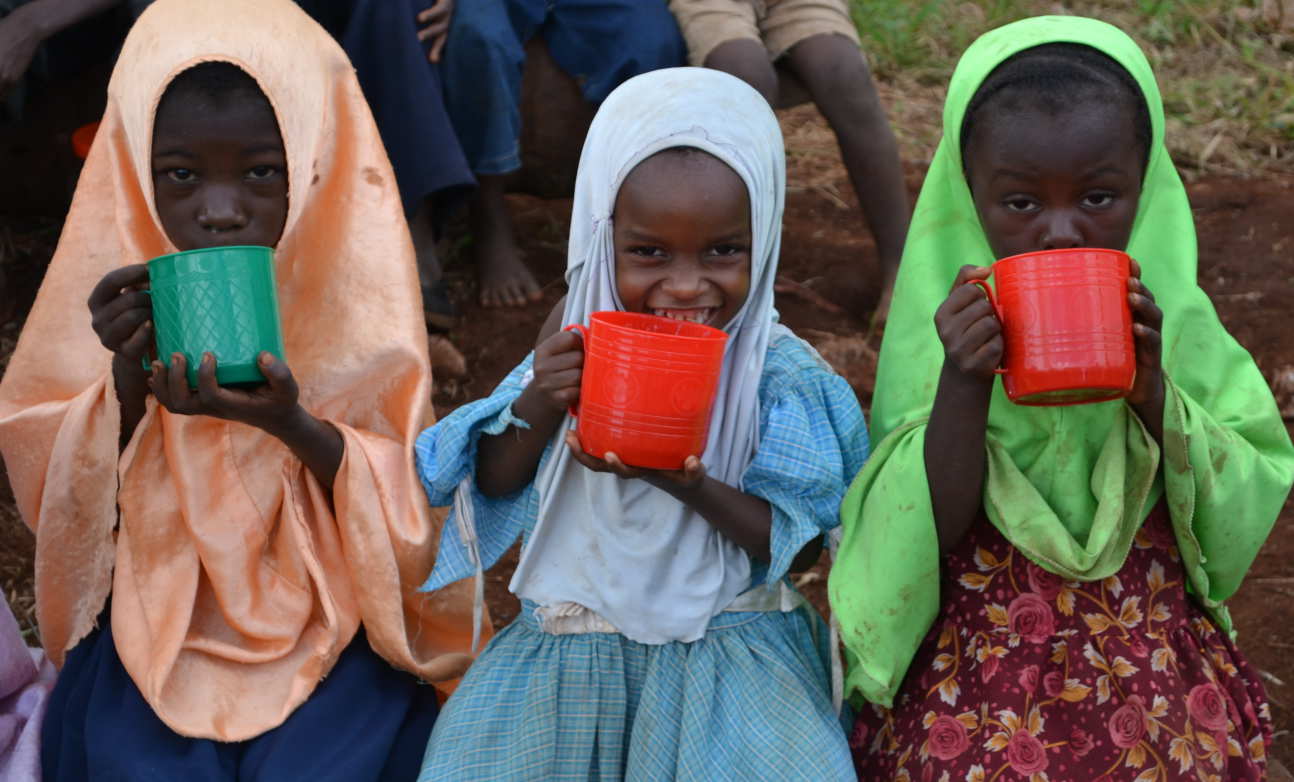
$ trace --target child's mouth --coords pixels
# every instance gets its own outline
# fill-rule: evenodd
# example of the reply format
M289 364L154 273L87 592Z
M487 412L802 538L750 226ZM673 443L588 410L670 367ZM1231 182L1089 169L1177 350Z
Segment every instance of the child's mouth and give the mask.
M712 307L706 308L673 309L653 308L650 312L657 316L677 320L701 324L707 323L717 312L717 308Z

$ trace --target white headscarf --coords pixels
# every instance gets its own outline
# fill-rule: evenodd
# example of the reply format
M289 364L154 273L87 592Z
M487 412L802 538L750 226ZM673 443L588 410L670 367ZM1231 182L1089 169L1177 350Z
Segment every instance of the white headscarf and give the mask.
M747 186L751 210L751 283L747 300L725 330L729 335L704 461L709 475L736 488L757 450L760 414L758 392L766 350L776 322L772 291L779 253L785 177L783 141L775 115L761 95L738 78L698 67L657 70L628 80L608 97L595 116L584 145L575 188L566 277L569 288L563 322L587 324L593 312L623 309L616 288L612 218L619 188L636 165L657 152L674 147L693 147L715 156L738 174ZM653 644L700 639L710 620L750 585L750 563L746 553L686 506L648 483L590 471L572 459L562 439L570 419L558 431L551 454L538 473L539 518L510 585L513 592L544 607L574 603L592 610L633 641Z

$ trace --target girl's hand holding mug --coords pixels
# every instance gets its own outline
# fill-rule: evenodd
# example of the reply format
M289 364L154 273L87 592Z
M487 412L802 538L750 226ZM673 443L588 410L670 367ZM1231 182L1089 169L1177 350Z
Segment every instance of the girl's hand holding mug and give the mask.
M1133 321L1132 331L1135 345L1137 366L1133 387L1126 398L1129 404L1136 406L1162 399L1164 392L1161 357L1163 313L1156 303L1153 295L1140 279L1140 265L1134 260L1131 266L1131 275L1128 280L1129 300Z
M536 346L533 367L534 376L528 388L541 399L546 407L563 414L579 400L584 354L582 338L576 333L571 331L559 331Z
M285 431L293 426L305 410L298 405L299 393L298 386L288 366L268 352L262 352L258 358L259 367L267 379L267 384L248 390L218 386L216 378L217 359L209 353L205 354L198 370L198 385L196 390L190 389L187 377L187 363L182 353L174 353L168 369L159 361L154 361L148 383L151 390L160 403L170 412L182 415L203 415L244 423L274 434Z
M602 460L587 453L582 446L576 431L568 430L565 434L565 441L573 457L585 467L596 472L613 474L624 479L641 479L671 494L681 491L687 491L699 488L706 476L706 468L696 455L686 457L682 470L661 470L637 468L624 464L614 452L607 452Z
M979 286L965 284L972 280L985 280L991 275L991 268L966 265L959 270L949 295L935 313L935 326L945 349L946 361L963 375L990 384L1002 360L1004 345L1001 326L992 305Z
M152 306L149 294L142 289L149 279L148 268L144 263L117 268L106 274L94 288L87 302L91 315L93 328L104 347L131 363L137 369L141 368L143 358L147 356L153 345Z

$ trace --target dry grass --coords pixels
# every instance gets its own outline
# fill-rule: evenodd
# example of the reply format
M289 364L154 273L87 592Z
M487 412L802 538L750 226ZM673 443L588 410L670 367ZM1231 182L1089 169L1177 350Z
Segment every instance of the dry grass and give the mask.
M1187 179L1206 173L1251 176L1270 171L1294 171L1294 0L1250 0L1238 4L1215 0L1089 0L1061 3L1042 0L919 0L897 3L886 0L849 0L907 161L927 162L940 135L940 115L945 86L959 56L979 34L1013 20L1046 13L1077 14L1103 19L1128 32L1146 51L1160 82L1168 118L1167 139L1175 161Z

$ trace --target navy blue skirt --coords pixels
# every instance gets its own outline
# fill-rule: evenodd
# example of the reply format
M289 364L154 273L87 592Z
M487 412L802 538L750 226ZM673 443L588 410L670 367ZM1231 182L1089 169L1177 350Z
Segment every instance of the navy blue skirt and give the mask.
M362 630L342 653L337 664L306 701L281 726L248 741L229 743L183 737L169 729L152 711L119 661L106 612L100 626L70 652L52 693L42 732L42 763L45 782L197 782L268 781L357 782L415 779L438 710L434 688L389 665L372 651Z

